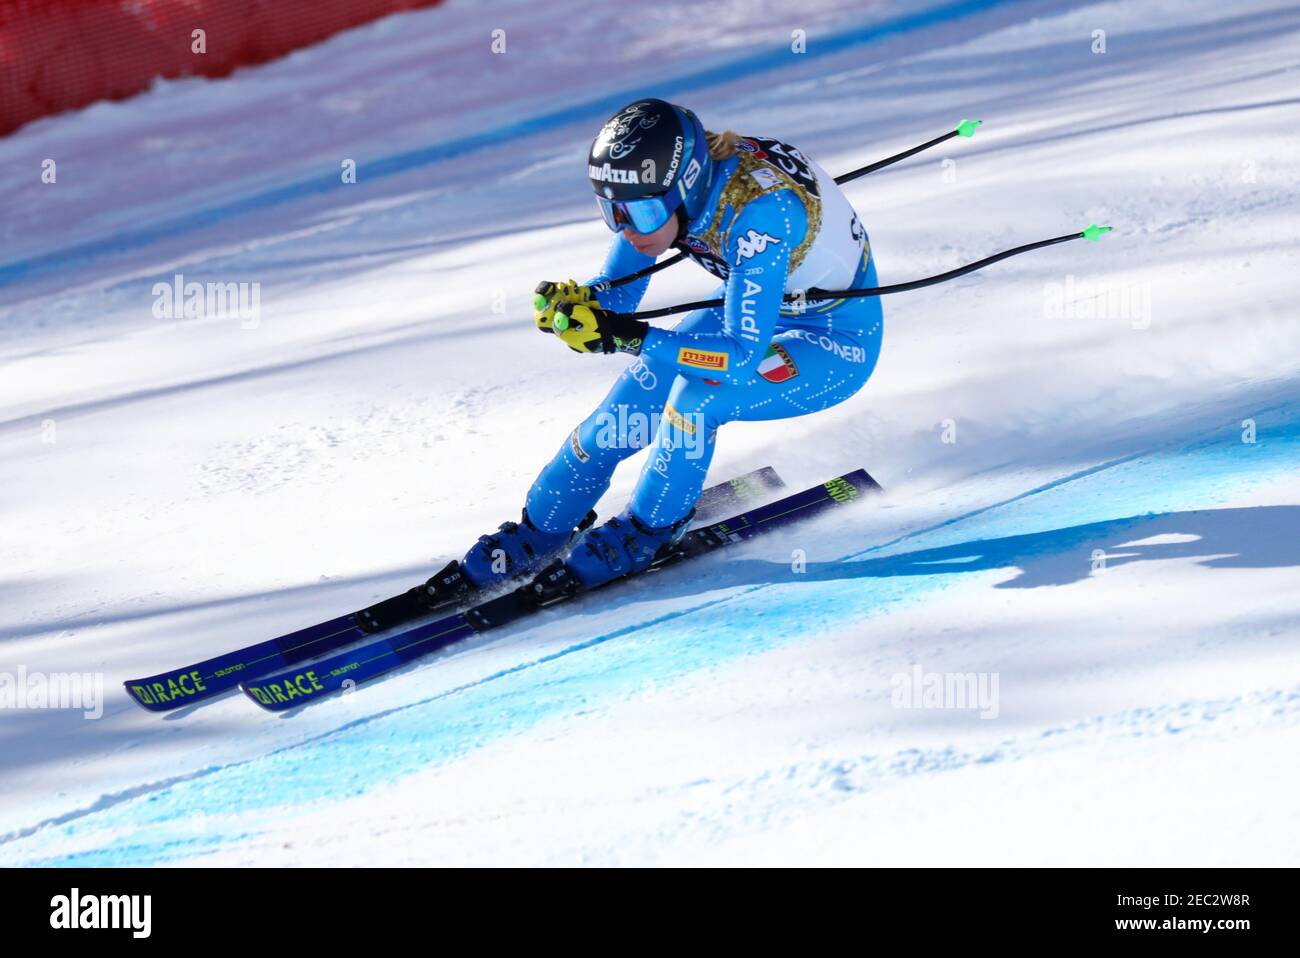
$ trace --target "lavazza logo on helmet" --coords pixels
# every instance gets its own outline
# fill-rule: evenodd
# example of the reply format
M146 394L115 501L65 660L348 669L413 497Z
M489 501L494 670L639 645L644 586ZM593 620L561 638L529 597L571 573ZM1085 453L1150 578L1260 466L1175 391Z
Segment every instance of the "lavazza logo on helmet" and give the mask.
M589 178L604 182L627 183L636 183L641 182L641 178L635 169L619 169L613 167L607 160L602 166L589 165Z

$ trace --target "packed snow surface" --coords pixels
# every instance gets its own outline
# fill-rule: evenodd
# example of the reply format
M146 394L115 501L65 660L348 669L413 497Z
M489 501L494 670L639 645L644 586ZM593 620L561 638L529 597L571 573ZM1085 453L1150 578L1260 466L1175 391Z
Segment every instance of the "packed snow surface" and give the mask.
M0 141L0 646L1 864L1300 864L1300 326L1296 304L1300 7L1279 1L812 3L653 4L631 18L617 5L454 2L390 18L228 79L161 82L143 96L46 119ZM885 349L871 382L842 407L782 424L730 424L719 434L713 481L771 463L794 489L864 466L887 491L847 511L482 636L346 694L275 718L236 694L160 717L137 708L120 684L329 618L409 587L518 510L530 481L627 360L575 355L531 328L530 293L537 280L591 276L609 239L588 194L584 149L611 109L643 93L687 102L710 127L783 138L840 173L981 118L981 130L846 187L869 232L882 283L902 282L1095 222L1115 227L1100 243L1063 243L935 287L885 298ZM18 707L16 679L65 673L102 678L102 710ZM156 285L257 283L256 311L169 315ZM654 280L646 306L699 298L714 286L696 266L677 266ZM625 464L599 511L620 509L641 464ZM555 53L583 50L580 70Z

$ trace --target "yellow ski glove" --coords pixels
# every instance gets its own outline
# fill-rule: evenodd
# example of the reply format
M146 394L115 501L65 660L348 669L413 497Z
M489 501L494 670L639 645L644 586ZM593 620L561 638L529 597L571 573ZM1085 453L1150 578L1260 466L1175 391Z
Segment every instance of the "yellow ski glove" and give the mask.
M570 280L558 283L543 280L536 288L534 299L534 321L542 332L552 332L555 311L558 306L570 304L584 304L598 309L600 304L591 288Z
M577 352L610 354L616 352L639 354L650 325L645 322L583 304L564 305L554 313L553 332L572 349Z

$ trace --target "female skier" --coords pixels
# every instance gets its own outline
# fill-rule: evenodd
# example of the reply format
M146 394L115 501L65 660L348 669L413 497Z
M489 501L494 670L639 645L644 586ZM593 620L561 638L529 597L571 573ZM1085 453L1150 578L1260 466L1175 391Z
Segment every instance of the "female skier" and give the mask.
M718 428L729 421L773 420L806 415L842 402L860 390L873 371L881 348L882 310L878 297L783 303L784 294L812 288L840 289L876 286L877 278L864 227L832 178L799 150L773 139L706 132L693 112L658 99L641 99L620 110L602 128L591 146L588 172L604 222L615 233L602 272L587 283L542 283L535 302L537 326L579 352L634 355L602 403L574 430L528 492L521 522L508 522L472 547L460 565L468 578L480 588L538 571L571 544L564 565L587 589L647 568L660 548L684 535L705 481ZM724 306L691 312L671 331L618 315L636 310L650 278L599 291L592 286L646 268L673 246L723 281ZM592 507L607 489L617 464L649 443L653 447L624 513L592 528ZM657 421L652 435L642 424Z

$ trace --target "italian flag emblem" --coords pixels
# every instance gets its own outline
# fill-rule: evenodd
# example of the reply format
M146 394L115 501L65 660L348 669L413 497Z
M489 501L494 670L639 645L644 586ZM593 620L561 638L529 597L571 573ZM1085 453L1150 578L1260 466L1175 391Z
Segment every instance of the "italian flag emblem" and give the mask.
M791 379L798 375L797 367L788 353L781 345L774 343L769 346L765 356L758 366L758 375L769 382L781 383Z

